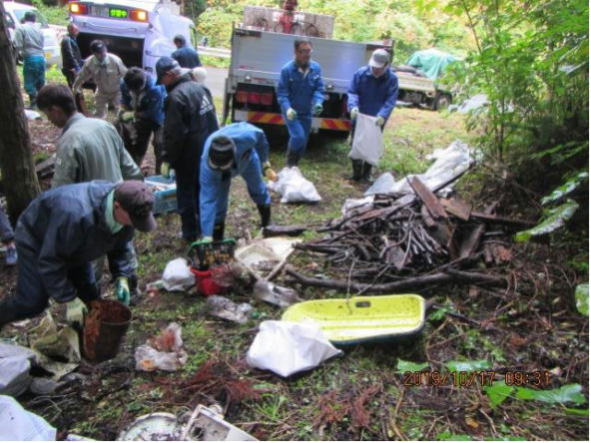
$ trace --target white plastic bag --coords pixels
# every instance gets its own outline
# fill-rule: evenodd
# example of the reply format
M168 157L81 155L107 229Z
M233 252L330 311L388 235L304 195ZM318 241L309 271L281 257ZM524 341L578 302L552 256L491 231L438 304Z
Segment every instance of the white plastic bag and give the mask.
M8 396L0 395L0 440L5 441L56 441L56 429L51 426L41 417L24 409L14 398Z
M298 167L285 167L278 173L278 179L276 182L270 181L267 186L272 191L282 195L281 203L308 202L313 203L318 202L322 200L313 183L305 179Z
M295 373L311 369L316 367L325 360L337 355L342 355L342 351L335 348L328 340L318 325L313 323L300 323L280 321L265 321L260 324L259 331L252 344L247 354L246 361L251 367L273 371L280 376L287 377Z
M23 393L27 389L31 382L32 378L29 373L31 367L31 363L35 360L36 354L31 350L21 346L4 343L0 343L0 394L4 394L16 397Z
M383 135L381 129L376 123L377 117L373 117L365 114L358 114L355 125L355 131L351 150L349 157L355 160L362 160L376 167L379 161L382 156L384 151L383 140Z
M178 258L169 262L166 267L163 274L163 286L168 291L183 291L195 286L195 276L190 272L190 268L186 260L182 258Z

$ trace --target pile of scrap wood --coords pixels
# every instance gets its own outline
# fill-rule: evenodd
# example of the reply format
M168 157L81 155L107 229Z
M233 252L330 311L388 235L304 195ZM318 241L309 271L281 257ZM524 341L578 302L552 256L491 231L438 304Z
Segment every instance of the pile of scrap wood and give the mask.
M325 255L331 271L343 278L336 280L307 277L291 270L287 272L303 285L324 287L361 293L381 293L418 288L433 284L454 282L506 286L506 279L488 272L474 272L474 268L482 268L482 261L487 265L500 265L512 259L509 231L530 226L535 224L528 221L495 216L496 203L482 210L478 210L459 198L441 199L423 184L417 176L408 180L415 193L403 195L376 195L371 203L349 209L340 219L331 221L319 231L328 233L322 239L296 245L297 249Z

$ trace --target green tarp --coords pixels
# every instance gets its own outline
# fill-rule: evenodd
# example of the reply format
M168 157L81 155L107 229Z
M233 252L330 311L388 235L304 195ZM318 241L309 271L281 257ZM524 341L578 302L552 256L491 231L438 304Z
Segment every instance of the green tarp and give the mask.
M412 66L418 69L422 72L429 78L434 81L443 73L446 66L455 61L459 60L457 57L434 48L418 51L412 54L410 58L406 61L406 65Z

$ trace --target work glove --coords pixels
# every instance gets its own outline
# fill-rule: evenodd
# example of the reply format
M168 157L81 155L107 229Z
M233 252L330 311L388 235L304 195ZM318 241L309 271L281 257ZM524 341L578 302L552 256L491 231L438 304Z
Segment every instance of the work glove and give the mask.
M126 123L127 123L131 122L135 120L135 112L133 111L121 111L119 114L119 118L121 122Z
M118 301L129 307L130 301L130 295L131 297L129 286L129 279L126 277L118 277L116 281L116 294Z
M288 119L288 120L292 121L296 119L297 117L297 112L291 107L287 110L286 115Z
M86 304L79 298L77 297L71 301L66 303L66 309L67 307L66 316L66 321L73 326L78 327L82 327L84 323L84 316L88 311Z
M378 116L376 120L376 126L380 127L381 129L385 123L385 119L383 117L379 116Z
M163 162L161 165L160 172L161 170L161 174L164 178L169 179L171 175L171 172L170 163L166 162Z
M357 107L355 107L351 109L350 114L351 120L356 120L359 113L359 108Z
M319 104L314 105L313 110L313 114L316 116L320 115L322 113L323 109L323 108L322 104L318 103Z
M277 181L278 178L276 172L273 170L269 161L268 161L263 164L263 172L266 178L270 180L271 181Z

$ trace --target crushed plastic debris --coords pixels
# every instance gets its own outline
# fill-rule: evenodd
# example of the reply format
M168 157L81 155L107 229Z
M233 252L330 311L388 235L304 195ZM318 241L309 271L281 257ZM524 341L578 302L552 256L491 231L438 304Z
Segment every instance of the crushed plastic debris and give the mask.
M216 317L236 323L243 324L248 321L253 308L250 304L246 303L237 304L226 297L215 295L213 295L207 298L206 302L209 314Z
M135 352L136 370L151 372L157 370L172 371L176 371L186 364L188 356L182 347L183 343L181 335L182 330L181 326L176 323L170 323L159 335L151 337L147 340L145 344L138 347Z

